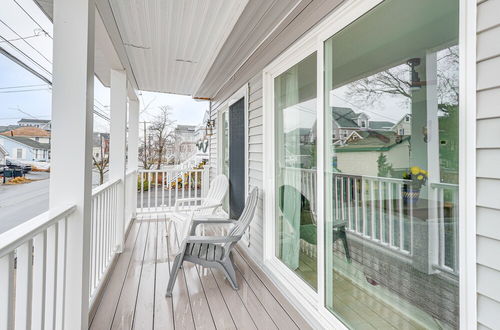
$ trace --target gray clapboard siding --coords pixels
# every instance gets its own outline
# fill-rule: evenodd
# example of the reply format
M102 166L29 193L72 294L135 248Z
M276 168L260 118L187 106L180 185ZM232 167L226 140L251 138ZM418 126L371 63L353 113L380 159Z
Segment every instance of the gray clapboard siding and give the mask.
M477 289L478 293L477 308L478 329L496 329L500 323L500 259L497 254L500 249L500 199L498 195L500 188L500 174L498 174L498 165L500 161L500 77L500 6L500 0L479 0L477 14L477 151L476 155L477 173L477 207L476 211L477 231Z
M263 188L263 128L262 95L262 74L258 74L249 81L249 99L247 121L248 119L248 181L248 192L254 187ZM260 198L254 219L251 224L249 230L248 240L244 247L250 255L255 258L257 262L262 261L263 251L263 202ZM214 134L211 140L210 151L211 179L218 173L217 150L217 135ZM212 104L211 113L212 119L218 120L217 115L223 108L225 100L215 99ZM220 126L218 121L216 126Z
M258 74L250 80L249 85L248 131L248 180L249 190L253 187L258 187L263 190L263 133L262 88L262 74ZM252 256L262 259L263 255L263 203L261 199L253 222L252 222L249 251Z

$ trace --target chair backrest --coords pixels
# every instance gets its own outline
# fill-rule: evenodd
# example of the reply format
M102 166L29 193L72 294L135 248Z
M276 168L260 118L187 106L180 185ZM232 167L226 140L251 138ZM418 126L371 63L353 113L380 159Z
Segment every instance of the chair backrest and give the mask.
M227 193L229 185L228 178L224 174L220 174L211 182L209 190L205 199L202 204L203 206L207 205L223 203L222 202L224 198Z
M259 192L257 187L254 187L247 198L246 203L241 215L235 225L228 234L228 236L236 236L243 235L246 230L250 224L254 216L258 201ZM233 243L232 243L227 250L229 251Z

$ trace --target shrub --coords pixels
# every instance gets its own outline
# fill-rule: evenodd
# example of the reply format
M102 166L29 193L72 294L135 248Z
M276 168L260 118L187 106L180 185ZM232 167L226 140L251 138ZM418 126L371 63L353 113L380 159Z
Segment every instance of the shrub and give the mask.
M141 191L141 187L143 191L148 191L149 189L149 181L145 180L138 179L137 184L137 190L140 191Z

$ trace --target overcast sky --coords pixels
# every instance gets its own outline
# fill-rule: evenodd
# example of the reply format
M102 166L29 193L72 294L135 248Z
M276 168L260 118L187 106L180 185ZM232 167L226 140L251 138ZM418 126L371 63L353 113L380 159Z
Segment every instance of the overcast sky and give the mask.
M3 0L0 12L0 46L14 55L50 80L52 67L52 26L50 22L34 3L30 0ZM9 59L0 54L0 125L16 124L20 118L29 118L50 119L51 109L51 90L49 85ZM201 123L205 112L208 108L208 102L201 102L195 101L188 96L143 92L140 98L141 103L141 121L148 121L152 119L159 106L168 105L172 107L172 117L179 124L190 124L195 125ZM109 89L105 87L95 78L94 92L95 96L95 105L98 111L109 118ZM94 116L95 131L107 131L110 123L98 116ZM23 10L29 12L31 19ZM146 105L149 105L147 109L143 110Z

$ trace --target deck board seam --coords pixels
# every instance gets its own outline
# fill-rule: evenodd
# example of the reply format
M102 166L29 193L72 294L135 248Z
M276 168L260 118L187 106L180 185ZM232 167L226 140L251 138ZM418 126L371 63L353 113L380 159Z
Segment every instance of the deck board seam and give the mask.
M138 284L136 292L135 299L134 308L132 316L131 329L133 329L135 324L135 316L137 307L137 303L141 286L141 283L144 265L144 260L146 251L149 241L149 232L150 228L149 227L151 224L148 222L148 230L147 230L145 243L141 261L141 268L140 270Z
M269 317L278 330L279 328L277 324L273 318L269 313L267 309L266 309L258 295L256 294L254 290L250 284L243 275L239 268L236 265L236 269L237 271L240 275L243 280L244 281L248 284L247 285L257 299L257 300L266 313ZM240 290L238 290L238 295L240 295Z
M214 281L220 293L226 307L233 323L235 327L236 328L237 328L236 323L229 307L217 281L211 269L208 269L208 270Z
M156 300L156 283L157 269L158 257L157 259L158 253L158 235L159 237L158 228L159 230L158 221L158 216L157 214L156 223L156 228L154 240L155 240L154 245L154 265L155 263L154 270L154 276L153 289L152 320L152 329L156 328L155 327L155 320Z
M134 244L134 249L132 250L131 257L127 266L127 270L124 277L122 285L120 291L119 297L116 304L115 309L112 320L110 325L110 329L112 329L114 321L115 321L116 315L120 301L121 300L123 291L127 277L128 272L129 272L133 257L133 256L136 246L137 240ZM138 238L140 234L142 227L142 221L138 232ZM141 266L141 273L142 271L142 264ZM134 308L134 315L135 313L135 306ZM146 243L147 241L147 236L146 238ZM136 297L136 302L137 300L137 295ZM133 324L133 319L132 321L132 326ZM145 246L144 244L144 248L145 250ZM149 225L148 228L149 230ZM143 254L144 256L144 251Z
M299 329L301 328L300 327L295 320L289 313L282 303L277 299L275 295L269 288L262 280L258 274L257 274L253 268L247 261L245 257L236 249L235 250L243 261L247 264L249 268L254 274L279 305L280 305L283 310L291 320L297 327Z
M194 267L198 276L203 292L205 297L205 299L207 302L208 307L213 324L214 322L214 326L217 330L217 326L213 315L212 309L211 309L207 294L206 293L205 288L201 279L201 278L198 267L195 264Z
M185 268L182 264L183 262L181 261L181 266L182 274L184 277L184 283L186 288L188 301L189 303L192 320L195 327L196 329L196 324L193 312L193 306L191 301L191 297L189 293L188 281L188 277L186 275ZM175 235L177 243L177 247L179 248L181 243L178 236L177 227L175 223L173 223L175 232ZM180 275L179 273L178 276ZM215 323L214 326L215 328Z
M238 292L240 290L236 290L237 292L237 295L240 300L242 305L243 305L254 325L256 329L259 329L254 319L254 318L248 309L246 304L243 301L239 293ZM226 280L224 273L223 275L224 281ZM214 277L215 279L215 275L213 275ZM230 309L229 312L231 313Z
M113 317L109 326L110 328L111 329L118 306L122 292L125 282L126 277L132 258L133 253L135 250L142 226L142 223L143 222L139 223L139 228L137 229L137 233L134 241L130 256L130 258L127 264L127 268L123 278L123 280L118 297L118 301L117 299L116 304L114 307L114 310ZM96 312L90 323L89 328L91 327L99 310L104 297L104 293L103 296L99 302L99 304L96 310ZM111 280L111 276L110 278L106 284L105 288L103 288L105 294ZM123 255L121 255L117 258L119 258Z
M169 279L171 275L170 249L169 246L170 246L169 235L166 235L166 241L167 257L168 267ZM175 314L173 299L168 299L171 305L172 315L172 321L173 329L175 330L176 327L175 322L174 314ZM162 221L164 221L165 230L167 230L168 226L167 220L166 218Z

